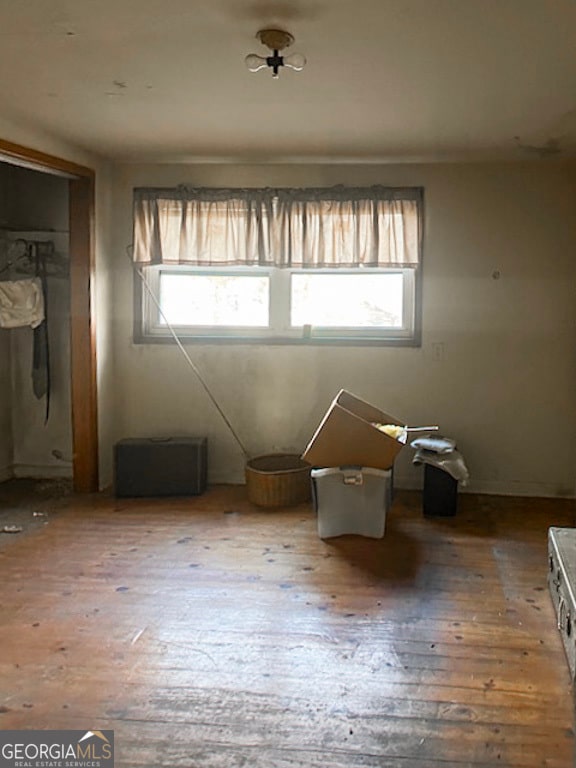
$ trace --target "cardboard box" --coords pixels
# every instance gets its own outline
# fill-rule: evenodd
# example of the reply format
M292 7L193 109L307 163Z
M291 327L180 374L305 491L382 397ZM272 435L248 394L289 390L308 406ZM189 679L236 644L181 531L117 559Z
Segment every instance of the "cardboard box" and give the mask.
M338 467L349 466L370 467L386 470L391 468L396 457L405 444L387 435L375 427L374 423L404 426L404 422L376 408L345 390L341 390L335 398L301 457L315 467Z

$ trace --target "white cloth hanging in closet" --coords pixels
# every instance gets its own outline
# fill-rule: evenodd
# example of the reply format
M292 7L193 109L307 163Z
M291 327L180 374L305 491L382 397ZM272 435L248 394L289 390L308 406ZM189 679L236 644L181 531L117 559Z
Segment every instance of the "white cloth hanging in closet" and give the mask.
M29 326L34 329L41 324L45 316L44 300L41 281L38 277L20 280L0 282L0 328L15 328Z

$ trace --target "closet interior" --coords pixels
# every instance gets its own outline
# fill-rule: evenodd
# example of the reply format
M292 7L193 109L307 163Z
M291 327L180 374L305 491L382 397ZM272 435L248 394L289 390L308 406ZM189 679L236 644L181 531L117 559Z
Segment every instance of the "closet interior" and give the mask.
M69 184L66 178L0 162L0 481L16 478L72 478L72 447L70 371L69 191Z

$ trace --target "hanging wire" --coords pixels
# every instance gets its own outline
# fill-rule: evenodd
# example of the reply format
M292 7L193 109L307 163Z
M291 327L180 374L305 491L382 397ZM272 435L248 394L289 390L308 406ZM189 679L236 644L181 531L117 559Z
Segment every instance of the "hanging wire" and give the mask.
M173 327L168 320L161 306L142 269L138 267L132 258L133 246L129 245L126 250L131 265L135 272L139 277L148 294L153 302L177 345L191 369L197 377L208 396L220 415L239 446L246 459L250 458L247 450L215 397L203 377L199 369L190 357Z
M0 274L6 272L19 261L28 256L28 243L26 240L19 238L11 243L8 248L7 253L6 261L0 270ZM18 249L22 250L18 253Z
M29 273L33 273L35 267L34 254L37 253L42 256L47 265L57 266L55 259L56 254L53 240L29 240L22 238L18 238L9 243L2 268L0 266L0 275L6 272L20 264L18 272ZM58 276L57 272L53 271L50 276Z

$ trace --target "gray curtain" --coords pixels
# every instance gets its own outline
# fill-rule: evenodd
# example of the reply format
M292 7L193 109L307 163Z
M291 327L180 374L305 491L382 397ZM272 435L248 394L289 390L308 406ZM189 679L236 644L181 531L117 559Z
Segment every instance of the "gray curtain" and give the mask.
M141 264L182 264L200 266L254 265L302 268L341 267L417 267L420 261L423 189L385 187L351 188L338 186L329 188L291 189L220 189L214 188L138 189L134 190L134 261Z

